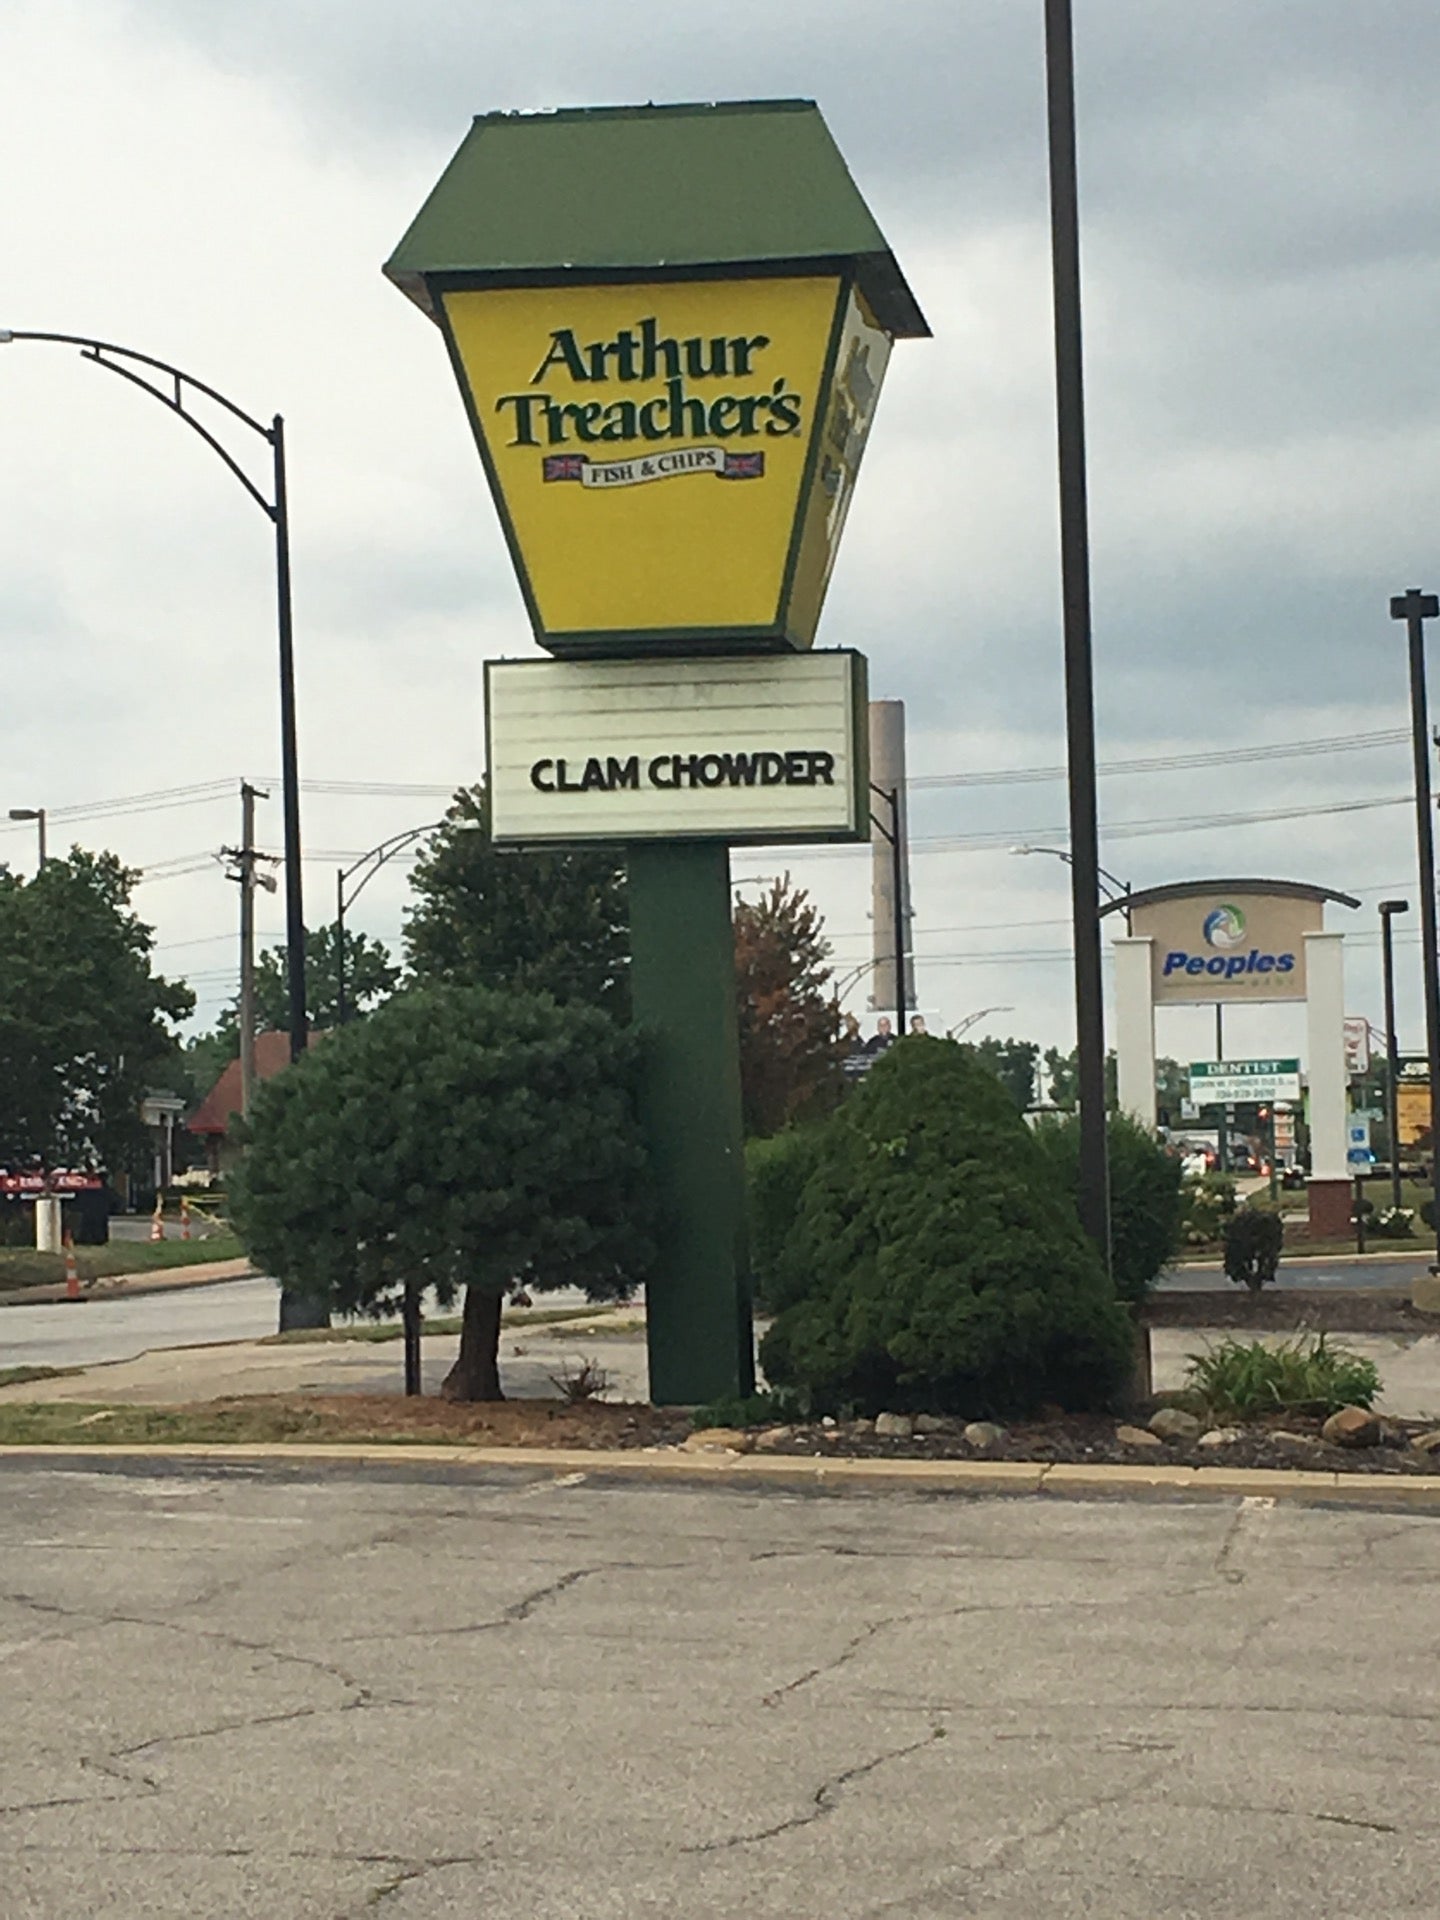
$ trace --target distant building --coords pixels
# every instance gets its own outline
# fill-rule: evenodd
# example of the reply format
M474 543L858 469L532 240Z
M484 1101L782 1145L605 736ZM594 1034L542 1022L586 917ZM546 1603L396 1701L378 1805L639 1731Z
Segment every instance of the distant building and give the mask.
M233 1122L242 1112L241 1070L238 1055L223 1071L214 1086L185 1124L187 1131L204 1141L207 1166L212 1175L223 1175L235 1163L238 1151L231 1138ZM268 1080L290 1064L290 1042L288 1032L262 1031L255 1037L255 1075L257 1083ZM310 1044L319 1036L311 1033Z

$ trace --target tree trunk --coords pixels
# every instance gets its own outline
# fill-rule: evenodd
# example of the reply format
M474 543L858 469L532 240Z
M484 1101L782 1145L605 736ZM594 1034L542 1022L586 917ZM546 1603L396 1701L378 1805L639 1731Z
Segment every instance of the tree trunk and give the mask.
M322 1296L282 1288L280 1295L279 1316L279 1332L285 1332L300 1329L328 1328L332 1323L328 1301Z
M459 1355L441 1386L441 1398L460 1401L496 1401L504 1399L498 1373L498 1349L503 1295L499 1292L472 1284L466 1288Z
M412 1284L407 1284L404 1291L402 1309L405 1391L407 1398L423 1394L421 1341L423 1320L420 1290Z

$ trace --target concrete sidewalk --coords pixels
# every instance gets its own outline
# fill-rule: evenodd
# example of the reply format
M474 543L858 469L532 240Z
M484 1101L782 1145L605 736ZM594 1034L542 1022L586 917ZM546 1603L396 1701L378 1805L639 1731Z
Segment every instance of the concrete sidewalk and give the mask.
M399 1393L403 1391L403 1344L398 1338L385 1341L246 1342L152 1349L132 1360L91 1366L75 1376L0 1389L0 1400L173 1404L239 1395L312 1393ZM588 1359L597 1363L609 1377L608 1399L643 1402L649 1391L643 1331L607 1332L602 1329L634 1327L634 1308L602 1309L590 1320L508 1328L501 1336L501 1370L507 1394L515 1398L563 1398L556 1382ZM422 1350L424 1391L435 1394L457 1355L458 1335L426 1336Z
M246 1394L400 1393L403 1387L402 1344L397 1338L388 1342L344 1341L285 1344L251 1342L151 1350L130 1361L88 1367L79 1376L0 1389L0 1400L109 1402L119 1404L173 1404ZM649 1395L644 1333L633 1308L598 1310L593 1320L505 1329L501 1343L501 1378L509 1398L559 1399L557 1381L589 1359L606 1371L611 1401L644 1401ZM1440 1421L1440 1336L1343 1335L1341 1343L1376 1362L1384 1386L1378 1408L1398 1418ZM1223 1336L1211 1331L1166 1328L1151 1333L1155 1387L1159 1392L1182 1387L1188 1358ZM436 1393L457 1352L457 1336L431 1336L423 1341L424 1392ZM1256 1336L1273 1345L1293 1336L1276 1333Z
M246 1256L224 1260L101 1277L86 1287L82 1282L82 1298L93 1300L117 1296L133 1297L225 1282L255 1276L256 1270ZM53 1304L69 1298L64 1282L0 1292L0 1307Z

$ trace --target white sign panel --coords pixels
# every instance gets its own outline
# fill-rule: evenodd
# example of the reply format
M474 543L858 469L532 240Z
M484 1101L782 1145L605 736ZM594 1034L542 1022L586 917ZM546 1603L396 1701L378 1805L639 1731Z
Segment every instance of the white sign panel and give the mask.
M713 839L736 843L868 839L869 827L866 678L864 657L848 650L713 658L492 662L486 667L486 716L492 835L498 843Z
M1224 1105L1299 1099L1301 1090L1298 1059L1281 1059L1194 1063L1190 1067L1190 1098L1203 1106Z
M1344 1021L1344 1040L1347 1077L1362 1077L1368 1073L1370 1065L1370 1032L1368 1020L1362 1016L1347 1016Z

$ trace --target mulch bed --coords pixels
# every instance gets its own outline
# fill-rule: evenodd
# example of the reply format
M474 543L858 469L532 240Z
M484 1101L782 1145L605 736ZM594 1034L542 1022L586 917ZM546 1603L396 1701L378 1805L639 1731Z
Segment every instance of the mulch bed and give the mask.
M1143 1323L1151 1327L1253 1331L1321 1331L1341 1333L1377 1333L1440 1334L1440 1318L1414 1309L1407 1289L1269 1289L1257 1295L1237 1286L1226 1290L1167 1291L1150 1294L1141 1308Z
M1226 1447L1202 1449L1192 1443L1142 1449L1117 1441L1115 1417L1059 1414L1013 1425L993 1448L979 1450L963 1440L963 1421L947 1422L944 1431L901 1439L879 1438L864 1422L796 1426L784 1437L767 1438L760 1452L787 1457L1045 1462L1264 1468L1402 1474L1440 1473L1440 1459L1409 1450L1410 1436L1428 1430L1426 1423L1387 1421L1392 1445L1349 1450L1319 1442L1319 1420L1296 1415L1246 1427L1244 1438ZM624 1450L679 1447L693 1428L685 1410L644 1405L516 1400L499 1403L452 1403L433 1396L410 1399L392 1395L317 1395L303 1394L206 1402L178 1411L213 1414L229 1409L260 1426L272 1420L278 1430L271 1436L320 1441L444 1443L565 1449ZM1272 1428L1315 1435L1314 1444L1303 1447L1269 1438Z
M995 1460L1103 1465L1156 1465L1402 1474L1440 1474L1440 1459L1410 1450L1411 1436L1431 1430L1427 1423L1387 1422L1393 1444L1363 1448L1342 1448L1319 1441L1320 1420L1295 1415L1245 1428L1243 1438L1223 1448L1171 1443L1158 1447L1137 1447L1116 1441L1117 1420L1102 1415L1059 1415L1008 1427L1002 1442L982 1451L965 1443L962 1422L955 1422L952 1430L903 1440L883 1438L852 1423L795 1428L790 1439L764 1447L768 1454L877 1459ZM1305 1447L1269 1438L1274 1429L1314 1435L1314 1444ZM1134 1424L1143 1425L1145 1416L1137 1413Z
M292 1418L300 1428L295 1437L310 1439L446 1442L492 1446L629 1449L678 1443L691 1429L691 1417L683 1410L593 1401L573 1406L558 1401L516 1400L492 1403L457 1403L430 1396L412 1398L391 1394L263 1395L200 1403L180 1411L195 1412L231 1409L258 1425L272 1415L281 1424Z

